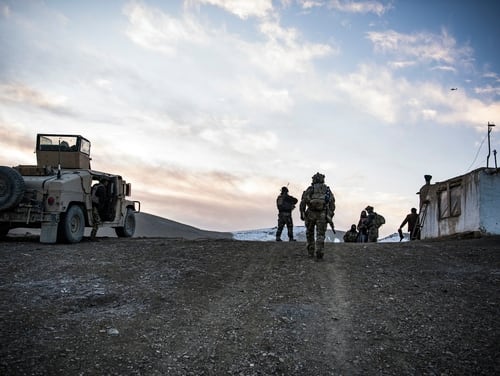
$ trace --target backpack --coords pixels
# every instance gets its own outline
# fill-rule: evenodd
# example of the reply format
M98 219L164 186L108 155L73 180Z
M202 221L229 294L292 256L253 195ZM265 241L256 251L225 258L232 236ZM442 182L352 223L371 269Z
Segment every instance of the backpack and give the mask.
M310 209L320 211L325 209L325 204L329 201L330 197L330 192L328 187L324 184L320 183L316 183L311 187L312 191L309 196L309 199L307 203Z
M279 211L287 212L291 212L295 208L295 204L299 201L295 198L289 195L279 195L277 198L277 206Z
M373 222L375 226L375 227L380 228L384 223L385 225L385 218L381 215L377 213L374 213L375 215Z

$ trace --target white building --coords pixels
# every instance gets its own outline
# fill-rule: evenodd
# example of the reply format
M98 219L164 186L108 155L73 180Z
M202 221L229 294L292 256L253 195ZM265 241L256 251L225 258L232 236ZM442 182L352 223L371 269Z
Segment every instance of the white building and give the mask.
M432 176L426 175L426 184L419 190L420 200L420 207L421 239L435 238L463 234L487 235L500 234L500 169L494 168L479 168L467 174L432 184L430 182Z

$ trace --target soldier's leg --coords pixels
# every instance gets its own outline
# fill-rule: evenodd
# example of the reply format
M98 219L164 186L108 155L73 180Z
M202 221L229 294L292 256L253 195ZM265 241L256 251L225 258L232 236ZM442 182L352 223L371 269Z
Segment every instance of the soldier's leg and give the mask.
M101 221L100 216L96 207L94 207L92 208L93 220L93 226L90 237L93 239L96 237L99 225L101 224Z
M378 236L378 230L376 227L372 227L368 229L368 242L377 242Z
M316 247L316 257L319 259L323 258L324 252L324 247L325 237L327 226L327 222L323 220L321 220L317 222L317 226Z
M315 220L306 218L305 223L306 229L307 249L309 256L313 257L314 256L315 246Z
M278 217L278 225L276 235L276 241L281 241L281 236L285 223L281 214L279 214Z
M287 229L289 241L294 241L293 228L293 222L291 214L290 214L287 219Z

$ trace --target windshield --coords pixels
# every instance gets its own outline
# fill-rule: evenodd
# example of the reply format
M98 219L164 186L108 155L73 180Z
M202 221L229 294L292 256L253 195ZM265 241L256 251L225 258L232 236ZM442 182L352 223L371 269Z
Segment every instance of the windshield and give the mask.
M44 151L59 151L64 152L68 151L72 152L79 151L88 155L90 154L90 142L80 136L64 135L39 135L39 150Z

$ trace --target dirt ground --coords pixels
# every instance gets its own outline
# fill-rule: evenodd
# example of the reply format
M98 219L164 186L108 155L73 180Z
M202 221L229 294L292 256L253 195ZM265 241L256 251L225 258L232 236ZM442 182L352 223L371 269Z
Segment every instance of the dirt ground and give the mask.
M500 237L429 242L362 244L328 243L323 262L308 258L302 242L245 242L229 240L189 240L149 238L85 240L76 245L42 245L35 238L10 238L0 243L0 375L491 375L500 373Z

